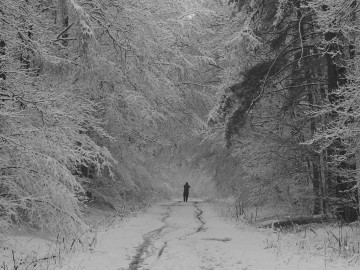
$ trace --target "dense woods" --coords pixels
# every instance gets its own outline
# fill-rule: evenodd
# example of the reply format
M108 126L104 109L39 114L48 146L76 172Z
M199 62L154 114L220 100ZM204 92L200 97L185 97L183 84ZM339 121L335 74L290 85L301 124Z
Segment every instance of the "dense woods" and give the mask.
M76 230L84 225L82 213L86 203L85 195L110 203L135 201L144 203L173 195L181 183L191 179L199 196L233 196L245 206L273 205L285 206L295 213L333 217L352 222L359 218L359 133L359 57L357 53L359 22L357 17L359 1L311 0L208 0L145 0L141 1L123 0L0 0L0 165L0 231L23 225L46 230Z
M84 225L81 218L84 194L109 203L133 200L146 202L165 195L169 192L161 173L163 169L157 158L163 148L175 143L179 143L205 126L205 116L210 107L212 99L207 87L200 85L206 77L206 71L197 79L204 66L214 62L209 56L204 44L209 33L202 31L212 15L211 10L195 1L177 3L173 1L82 1L72 0L22 1L2 0L0 4L1 20L0 44L1 48L1 141L0 228L4 230L13 224L28 225L36 228L74 230ZM191 20L196 14L197 20Z
M249 199L262 203L271 200L277 205L285 203L290 206L297 212L311 212L312 214L338 218L347 221L356 221L359 215L358 171L357 109L357 69L358 57L356 52L358 23L357 14L359 7L357 1L298 1L232 1L237 9L232 21L240 25L227 40L237 40L237 47L233 47L233 53L241 53L238 58L242 63L236 67L239 71L233 82L223 88L221 97L208 122L215 132L221 127L227 146L236 154L243 181L233 181L240 190L249 190L245 194L258 194ZM241 52L247 45L246 54ZM244 196L240 195L238 199L243 200Z

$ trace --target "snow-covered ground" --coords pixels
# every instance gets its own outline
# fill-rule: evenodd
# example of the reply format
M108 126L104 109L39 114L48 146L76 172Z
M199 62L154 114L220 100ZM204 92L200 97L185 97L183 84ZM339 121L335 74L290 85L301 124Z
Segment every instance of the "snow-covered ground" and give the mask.
M156 204L145 213L126 222L113 229L99 233L97 246L91 254L79 254L64 262L63 269L80 269L95 270L100 269L117 270L122 269L187 270L204 269L229 270L233 269L252 270L264 270L281 269L296 270L300 269L307 270L336 269L340 270L351 269L359 269L359 266L349 266L339 261L333 262L317 256L305 258L295 254L290 258L288 256L283 258L268 248L268 235L245 225L236 225L221 218L211 205L200 200L193 199L186 203L179 201L175 201Z
M236 224L222 219L209 203L193 199L185 203L178 200L156 204L144 213L114 226L110 229L98 233L96 246L92 251L84 252L79 251L67 257L57 268L63 270L118 270L122 269L185 270L205 269L230 270L234 269L247 270L330 270L350 270L360 269L359 265L350 266L339 260L333 261L329 259L325 260L323 256L303 256L292 253L292 256L283 256L269 247L269 231L263 232L241 223Z

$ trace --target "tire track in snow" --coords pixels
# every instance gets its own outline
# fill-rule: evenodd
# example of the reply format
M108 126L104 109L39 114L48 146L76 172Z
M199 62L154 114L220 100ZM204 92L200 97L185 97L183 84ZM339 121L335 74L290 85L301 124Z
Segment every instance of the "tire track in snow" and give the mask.
M205 224L204 220L202 218L203 210L200 209L198 205L198 202L194 202L193 204L197 211L196 213L196 217L200 222L201 224L198 228L196 232L197 233L202 231L206 231Z
M160 258L167 244L167 241L166 241L163 246L160 250L158 254L158 258Z
M184 240L188 238L188 237L200 232L203 232L207 230L206 226L205 228L206 223L203 219L202 217L203 211L198 205L199 202L193 202L193 206L195 207L195 215L196 219L200 222L200 226L197 228L196 228L195 232L189 233L178 238L180 240Z
M145 260L147 256L143 256L147 251L149 247L157 236L159 236L162 231L168 226L166 223L166 219L170 217L171 207L177 204L178 203L174 203L174 204L167 206L167 209L164 215L161 219L161 222L165 223L164 224L163 226L159 228L149 232L143 235L143 239L144 239L143 243L138 247L136 253L133 258L129 266L128 270L136 270L140 267L141 263ZM158 254L158 257L160 257L167 244L166 242Z

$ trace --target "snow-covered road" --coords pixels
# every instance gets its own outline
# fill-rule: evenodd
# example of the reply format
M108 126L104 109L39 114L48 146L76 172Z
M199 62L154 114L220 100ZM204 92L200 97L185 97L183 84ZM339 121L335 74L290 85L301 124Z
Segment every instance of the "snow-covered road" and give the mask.
M112 270L132 270L137 269L170 270L190 270L203 269L230 270L234 269L251 270L300 269L304 270L339 269L355 269L343 265L327 262L322 258L314 257L305 259L295 255L291 259L278 257L276 253L267 248L266 235L245 226L240 227L221 218L215 210L208 203L198 200L190 200L186 203L177 201L156 204L145 213L126 222L110 230L99 233L97 246L91 254L76 254L64 264L63 269Z
M235 227L219 219L217 214L211 209L207 203L192 201L186 203L180 202L162 204L166 211L162 219L164 226L145 235L143 244L138 248L138 252L131 263L129 269L156 269L160 270L173 269L246 269L249 265L242 267L243 262L239 253L239 246L234 245L234 236L239 231L234 231ZM246 246L244 242L242 246Z

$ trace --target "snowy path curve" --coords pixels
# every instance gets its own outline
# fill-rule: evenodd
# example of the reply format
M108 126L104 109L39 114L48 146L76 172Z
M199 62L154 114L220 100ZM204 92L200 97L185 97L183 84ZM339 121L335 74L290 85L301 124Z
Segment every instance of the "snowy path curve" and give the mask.
M99 233L97 246L91 254L76 254L64 264L63 270L138 270L222 270L318 270L353 269L340 265L326 263L326 267L321 258L302 258L294 254L291 259L281 257L272 250L266 247L266 235L246 226L240 227L221 218L209 203L198 200L193 200L186 203L177 201L156 204L145 213L126 222L111 230Z
M255 269L267 269L267 263L261 266L256 266L255 261L258 257L248 248L249 238L242 242L238 237L239 230L232 224L230 224L221 219L208 203L194 200L186 203L180 201L161 205L166 210L164 214L165 218L162 218L163 226L143 235L144 242L138 246L137 252L128 268L120 268L122 269L133 270L137 269L142 270L166 270L170 269L181 270L204 269L208 270L215 269L219 270L238 269L246 270ZM260 239L252 239L254 244L257 241L263 242ZM271 259L273 257L270 253L266 255ZM253 238L253 235L246 235L246 237ZM241 253L241 248L248 251Z
M197 201L185 203L181 202L172 203L171 205L161 205L168 208L161 221L165 224L163 226L144 235L144 242L138 247L137 252L129 266L128 270L145 269L174 269L174 267L180 267L180 269L191 269L186 259L191 254L185 254L192 251L190 247L186 246L186 242L193 238L194 234L201 232L206 231L205 223L202 218L203 211L199 206ZM190 261L193 265L193 260ZM174 259L176 258L181 260Z

